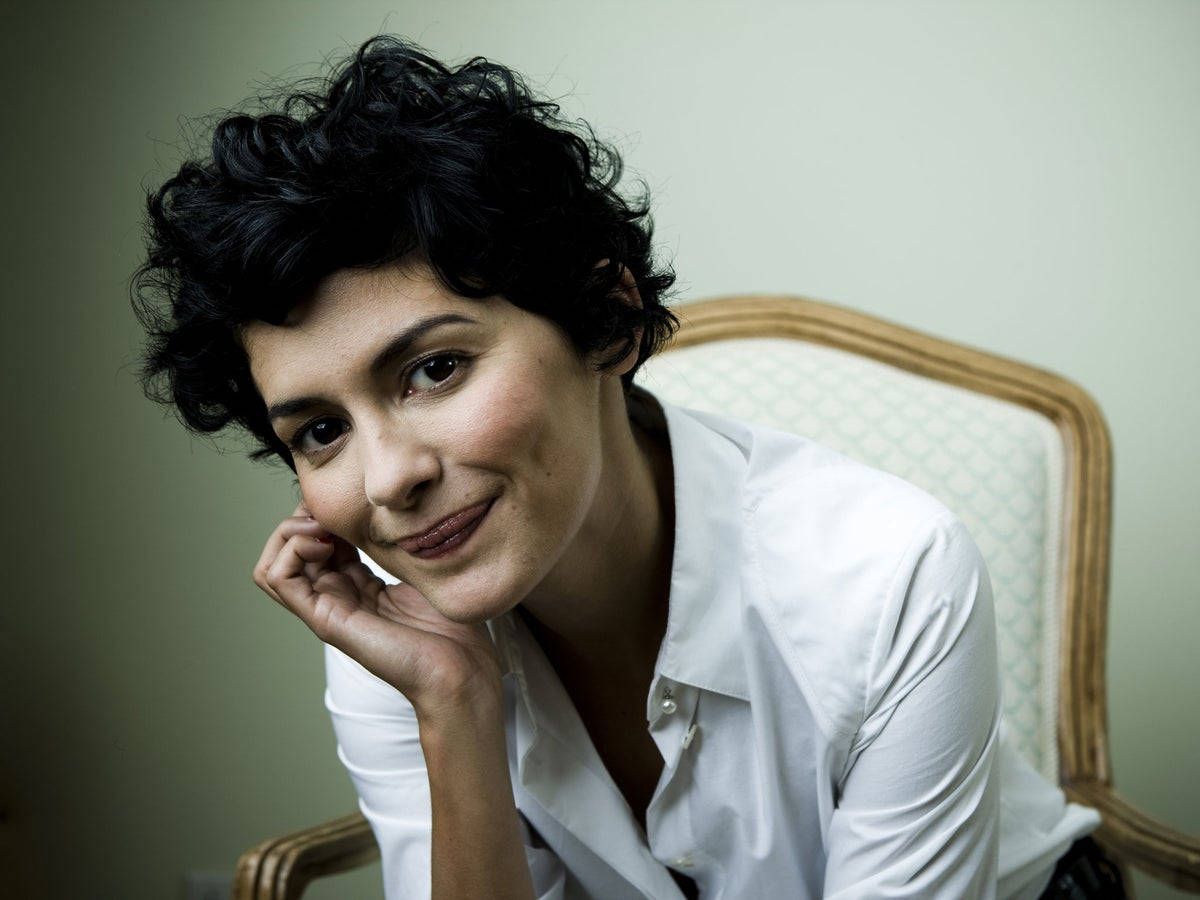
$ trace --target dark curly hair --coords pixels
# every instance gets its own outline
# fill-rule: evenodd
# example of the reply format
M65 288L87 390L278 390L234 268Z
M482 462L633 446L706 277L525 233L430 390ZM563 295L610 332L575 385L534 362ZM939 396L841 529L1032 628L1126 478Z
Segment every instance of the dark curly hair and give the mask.
M325 79L292 86L263 101L257 115L231 114L214 126L210 158L186 161L158 190L148 193L147 260L131 278L132 305L148 337L141 369L142 385L150 398L174 407L184 424L195 432L214 433L234 423L259 440L251 458L278 456L294 469L291 454L271 428L239 338L240 327L252 319L278 325L324 276L346 267L376 267L411 256L426 261L446 288L469 299L496 295L556 323L582 354L617 346L604 365L627 356L641 328L638 366L667 340L678 323L663 301L676 276L653 259L647 189L632 201L616 192L622 169L620 156L585 124L564 122L557 104L535 97L517 73L480 57L450 69L408 41L383 34L369 40ZM618 289L624 267L637 281L642 307L630 306ZM623 377L626 391L636 368Z

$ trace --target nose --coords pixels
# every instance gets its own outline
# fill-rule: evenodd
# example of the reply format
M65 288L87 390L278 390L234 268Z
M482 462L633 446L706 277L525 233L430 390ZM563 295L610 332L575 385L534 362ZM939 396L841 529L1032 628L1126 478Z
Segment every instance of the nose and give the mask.
M408 509L419 502L421 496L441 475L441 464L435 449L410 429L398 427L394 422L382 421L370 426L367 438L361 442L363 482L365 495L373 506Z

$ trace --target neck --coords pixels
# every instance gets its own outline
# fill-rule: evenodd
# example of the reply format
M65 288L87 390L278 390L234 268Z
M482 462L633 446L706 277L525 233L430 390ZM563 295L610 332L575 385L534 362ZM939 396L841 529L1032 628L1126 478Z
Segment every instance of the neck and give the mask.
M649 395L631 396L628 407L617 383L615 397L604 406L604 467L591 513L578 537L554 571L521 604L537 639L562 675L566 669L585 672L623 666L639 672L652 669L666 627L674 532L673 476L670 451L662 413Z

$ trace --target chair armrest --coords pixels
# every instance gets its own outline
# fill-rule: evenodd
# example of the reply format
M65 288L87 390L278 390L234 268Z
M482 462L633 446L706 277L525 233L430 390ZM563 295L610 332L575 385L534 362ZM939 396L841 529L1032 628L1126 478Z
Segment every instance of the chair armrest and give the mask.
M1143 812L1123 799L1108 785L1095 782L1064 784L1064 791L1070 799L1095 808L1101 813L1102 823L1094 837L1122 861L1140 868L1156 878L1193 893L1200 893L1200 839L1181 832Z
M347 816L260 843L239 858L234 879L234 900L296 900L312 879L357 868L379 857L379 849L368 823L359 812Z

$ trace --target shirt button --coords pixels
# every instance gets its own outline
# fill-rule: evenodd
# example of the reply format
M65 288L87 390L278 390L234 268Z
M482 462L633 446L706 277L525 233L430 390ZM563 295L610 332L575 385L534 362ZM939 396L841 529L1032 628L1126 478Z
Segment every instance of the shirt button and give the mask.
M661 703L661 708L664 714L671 715L677 711L677 702L668 695L664 697Z
M689 868L693 866L693 858L689 855L686 854L675 858L670 862L673 868Z

